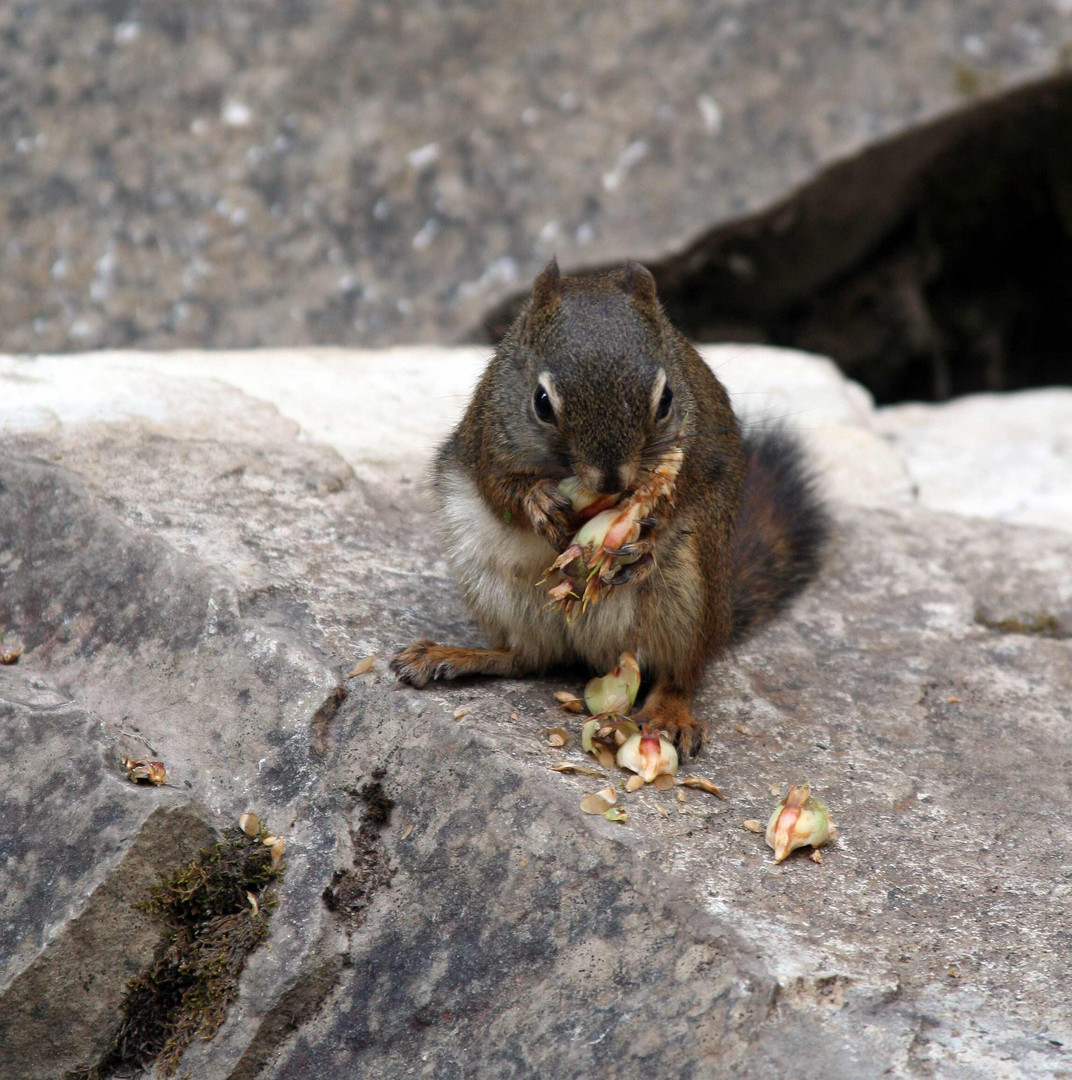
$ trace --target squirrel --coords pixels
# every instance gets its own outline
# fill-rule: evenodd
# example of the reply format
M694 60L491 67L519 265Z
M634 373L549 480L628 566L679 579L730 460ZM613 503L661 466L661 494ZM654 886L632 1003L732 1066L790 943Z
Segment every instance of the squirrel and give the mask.
M787 603L816 574L828 529L827 517L798 443L781 430L742 435L725 389L699 353L665 316L651 272L632 261L619 270L583 277L563 276L554 258L537 277L530 296L484 371L462 420L435 456L433 483L449 559L459 578L462 595L494 647L465 649L422 640L394 654L389 666L399 680L420 688L432 680L479 675L518 677L578 661L600 673L612 668L624 650L634 653L650 688L635 721L666 733L685 756L699 752L707 727L691 714L691 698L707 664ZM664 449L681 445L684 458L673 491L654 506L615 581L626 581L573 622L545 607L546 593L538 584L581 523L557 485L568 475L578 476L587 490L611 497L630 492Z

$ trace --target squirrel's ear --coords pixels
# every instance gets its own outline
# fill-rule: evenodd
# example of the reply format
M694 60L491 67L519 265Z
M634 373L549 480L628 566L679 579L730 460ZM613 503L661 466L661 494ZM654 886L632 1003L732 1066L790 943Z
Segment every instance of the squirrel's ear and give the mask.
M623 287L625 292L640 305L654 310L657 305L655 280L650 271L642 265L630 259L625 265L624 270Z
M536 278L534 282L532 296L534 309L538 310L557 305L561 298L560 271L555 257L553 257Z

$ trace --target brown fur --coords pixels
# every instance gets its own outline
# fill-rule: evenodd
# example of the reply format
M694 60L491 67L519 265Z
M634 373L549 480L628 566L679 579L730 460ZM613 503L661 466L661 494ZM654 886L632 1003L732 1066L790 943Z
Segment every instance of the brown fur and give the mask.
M634 263L617 272L583 279L562 277L553 262L538 277L530 300L489 364L455 433L438 453L434 472L449 553L461 578L463 595L497 648L490 650L452 649L424 641L398 653L391 665L399 678L415 685L465 674L517 675L576 660L607 671L622 650L634 651L652 687L641 717L672 734L685 752L698 750L705 728L689 714L689 701L707 663L767 613L774 611L811 571L822 531L821 515L798 463L800 454L783 439L774 450L761 441L745 450L726 392L704 361L661 312L650 273ZM637 575L568 627L558 611L544 612L535 581L580 524L556 484L570 473L592 478L609 490L626 489L676 436L683 436L684 460L672 498L657 505L637 547ZM532 397L544 378L561 410L549 424L536 413ZM785 519L795 514L813 524L816 543L803 560L793 549L801 531ZM661 421L655 414L660 368L673 395L669 417Z

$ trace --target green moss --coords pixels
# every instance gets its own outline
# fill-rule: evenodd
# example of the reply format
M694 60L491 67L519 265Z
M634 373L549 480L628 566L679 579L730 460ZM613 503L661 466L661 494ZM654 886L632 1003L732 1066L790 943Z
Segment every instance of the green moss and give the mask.
M1032 635L1060 639L1069 637L1072 632L1065 628L1058 618L1051 614L1041 613L1027 616L1023 619L1017 618L993 619L981 608L975 611L975 619L977 623L989 629L1004 633Z
M966 96L974 96L982 90L982 79L980 74L977 70L962 62L958 62L954 67L954 88L960 94Z
M123 1022L111 1048L94 1068L67 1075L66 1080L100 1080L157 1064L162 1076L172 1076L187 1046L198 1036L209 1040L217 1033L237 992L239 978L249 954L269 937L268 920L276 902L275 883L281 878L285 864L272 867L270 850L258 838L250 838L237 829L230 829L219 844L203 849L196 859L161 880L138 907L166 926L165 936L150 967L130 981L122 1008ZM256 898L256 912L249 896Z

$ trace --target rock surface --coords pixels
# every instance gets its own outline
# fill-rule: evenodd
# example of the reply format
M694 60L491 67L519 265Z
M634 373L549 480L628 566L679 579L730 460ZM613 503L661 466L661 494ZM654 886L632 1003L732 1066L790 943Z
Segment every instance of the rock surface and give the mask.
M269 947L252 954L226 1022L214 1040L191 1045L179 1070L200 1078L400 1076L1061 1076L1072 1070L1069 975L1072 724L1072 521L1045 503L1051 529L1006 524L1003 498L954 512L927 503L942 484L920 428L942 431L983 409L982 462L1003 408L1011 426L1022 399L959 403L917 415L880 414L825 361L769 350L714 349L707 354L754 423L789 411L825 467L838 533L826 572L790 612L709 673L697 703L714 736L694 770L715 780L728 798L648 790L626 797L627 825L581 815L579 799L602 784L548 771L561 758L581 760L576 727L565 751L546 745L554 688L581 686L578 676L408 689L394 685L383 663L393 647L420 635L476 641L430 531L421 473L427 450L460 409L481 362L475 351L5 358L0 363L0 623L27 643L19 664L0 668L0 727L5 747L0 839L0 1076L55 1077L100 1059L124 984L154 949L154 928L130 912L156 872L180 865L207 835L252 808L287 841L288 865ZM800 852L779 867L741 820L765 817L788 784L806 777L827 798L841 831L819 867ZM129 785L116 760L141 748L142 735L167 763L174 788ZM1065 429L1059 394L1032 401L1039 445L1052 445ZM1021 487L1029 503L1038 458L1027 453ZM357 658L376 656L371 673L344 680ZM369 796L377 776L394 809Z
M1065 0L944 0L914 4L741 0L730 5L628 0L573 5L541 0L509 5L304 0L273 6L242 0L219 6L118 0L63 0L46 4L6 4L0 14L4 46L5 160L0 196L5 228L4 274L0 282L0 348L26 351L112 347L241 346L455 339L479 326L494 303L518 291L554 251L570 267L677 256L706 231L767 211L803 185L880 142L1067 70L1072 14ZM855 245L861 229L879 236L895 219L911 155L897 155L841 204Z

